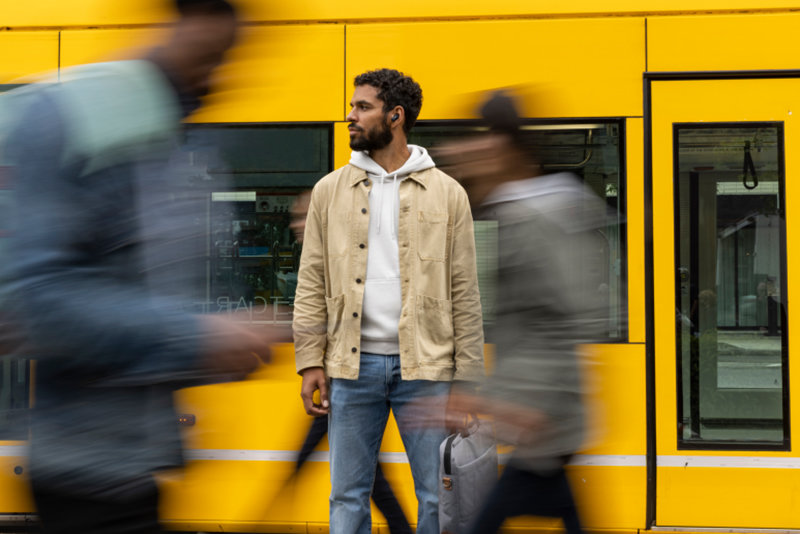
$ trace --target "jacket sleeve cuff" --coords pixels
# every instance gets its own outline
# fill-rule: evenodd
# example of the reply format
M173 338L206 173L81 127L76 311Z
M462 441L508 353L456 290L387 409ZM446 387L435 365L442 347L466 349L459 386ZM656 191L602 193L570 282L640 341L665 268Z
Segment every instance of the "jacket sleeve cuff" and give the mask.
M318 357L296 354L296 373L301 374L303 370L314 367L320 367L324 368L324 357L321 355Z
M456 370L453 379L455 381L465 381L474 382L483 380L486 375L484 367L482 362L474 362L476 363L462 364L456 363Z

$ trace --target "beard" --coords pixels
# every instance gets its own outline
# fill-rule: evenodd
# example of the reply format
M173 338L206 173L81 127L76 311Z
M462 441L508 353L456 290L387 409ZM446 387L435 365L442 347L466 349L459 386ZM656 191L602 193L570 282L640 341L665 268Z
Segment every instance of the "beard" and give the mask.
M359 129L361 135L350 140L350 148L357 151L364 151L368 152L381 149L385 147L393 141L393 132L388 124L382 123L381 125L370 130L366 131Z

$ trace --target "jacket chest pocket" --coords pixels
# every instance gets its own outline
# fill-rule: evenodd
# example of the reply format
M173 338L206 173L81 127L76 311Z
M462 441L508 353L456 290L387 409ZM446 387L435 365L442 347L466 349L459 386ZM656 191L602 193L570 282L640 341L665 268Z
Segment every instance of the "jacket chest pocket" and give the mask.
M443 212L418 211L418 228L417 235L418 239L417 248L420 260L444 262L447 258L448 245L452 229L452 224L447 213Z

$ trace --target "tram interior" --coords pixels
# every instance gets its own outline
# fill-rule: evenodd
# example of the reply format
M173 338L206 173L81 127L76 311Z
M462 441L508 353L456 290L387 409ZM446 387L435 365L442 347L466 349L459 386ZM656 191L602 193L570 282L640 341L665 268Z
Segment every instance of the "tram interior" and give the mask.
M687 446L708 442L728 443L732 446L748 442L781 446L788 437L785 422L786 359L785 312L781 296L785 281L785 249L782 198L782 130L779 124L675 126L677 198L676 206L677 318L680 399L679 438Z

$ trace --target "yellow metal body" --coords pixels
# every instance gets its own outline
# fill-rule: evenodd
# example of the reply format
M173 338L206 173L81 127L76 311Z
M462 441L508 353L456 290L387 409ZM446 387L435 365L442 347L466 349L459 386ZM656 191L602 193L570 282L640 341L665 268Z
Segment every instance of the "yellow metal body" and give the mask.
M655 313L656 389L657 454L659 459L668 457L721 456L798 458L798 452L746 452L690 451L677 449L676 419L675 308L674 246L673 221L673 163L672 124L689 122L764 121L783 121L785 144L787 267L789 274L800 259L800 249L798 221L792 214L800 192L797 182L791 179L800 169L800 155L792 147L800 143L800 123L793 112L799 104L800 80L730 80L667 82L653 82L653 176L655 204L653 209L655 233L654 240ZM798 480L791 469L760 468L686 467L658 466L657 513L661 525L721 526L726 524L749 528L799 528L800 522L794 512L794 498L798 490ZM800 424L796 397L790 396L790 427ZM790 392L799 387L797 374L790 373ZM797 316L789 314L789 332L797 330ZM789 335L789 355L795 351L798 341ZM705 503L687 507L686 502Z
M647 528L647 454L668 456L687 453L676 449L674 225L671 122L784 120L787 145L800 137L791 112L800 101L800 83L793 80L754 80L699 82L655 82L652 95L654 204L651 215L645 212L645 128L642 81L646 71L705 71L796 68L800 19L796 0L611 0L607 2L540 0L410 0L397 4L371 0L282 2L241 0L244 34L202 110L190 120L203 123L319 122L333 124L333 161L337 167L350 160L345 119L355 74L381 66L401 69L419 80L426 96L420 120L471 118L483 90L511 86L524 97L525 115L537 118L621 118L625 126L624 172L627 222L628 342L588 348L586 372L595 429L580 463L569 468L587 529L602 532L633 532ZM195 415L197 424L185 433L191 459L185 472L163 474L163 521L170 529L212 532L327 532L328 463L312 462L294 479L290 455L298 449L310 419L302 412L291 344L277 348L274 361L244 382L189 389L177 395L181 411ZM86 62L134 56L137 49L157 43L173 13L157 0L43 0L31 3L0 0L0 84L23 83L37 73ZM800 487L793 469L685 468L657 466L655 524L668 527L798 528L797 501ZM11 452L0 458L0 514L34 512L24 479L25 459ZM793 172L800 169L799 150L786 149L786 186L789 286L800 255L793 207L800 195ZM655 325L656 451L647 451L646 338L648 320ZM390 463L385 469L408 516L415 517L416 505L408 464ZM655 314L648 318L645 306L645 217L653 216ZM509 533L557 530L556 522L523 518L508 523ZM404 451L393 423L383 441L383 453ZM800 389L800 377L791 365L790 392ZM798 333L800 314L789 315L789 331ZM375 509L375 532L389 532ZM759 457L796 457L796 453L757 453ZM792 427L797 428L798 409L792 404ZM0 442L3 447L23 446L25 442Z

